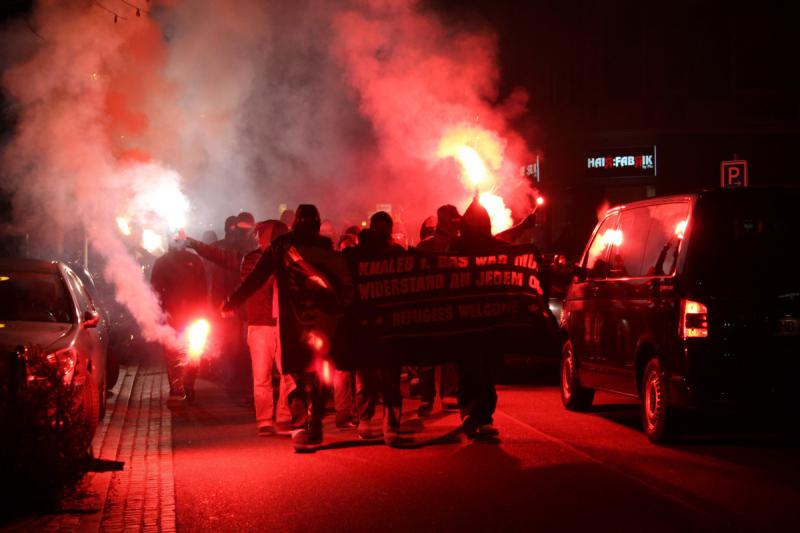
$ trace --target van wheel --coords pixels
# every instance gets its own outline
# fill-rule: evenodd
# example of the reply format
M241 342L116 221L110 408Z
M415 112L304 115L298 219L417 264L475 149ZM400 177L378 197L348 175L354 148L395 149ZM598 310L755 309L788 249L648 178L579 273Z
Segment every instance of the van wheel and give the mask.
M654 443L666 443L674 440L678 435L677 416L674 409L670 404L669 397L668 378L666 372L662 369L659 359L654 357L646 364L641 387L641 405L642 423L644 431L649 440Z
M577 378L576 367L576 363L571 343L567 340L562 347L561 368L561 396L562 402L565 408L572 411L586 411L590 409L593 401L595 390L580 386Z

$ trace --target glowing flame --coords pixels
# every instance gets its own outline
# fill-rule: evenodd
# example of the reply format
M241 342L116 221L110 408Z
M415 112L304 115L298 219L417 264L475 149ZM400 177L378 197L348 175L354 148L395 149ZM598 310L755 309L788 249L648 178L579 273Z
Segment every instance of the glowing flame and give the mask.
M128 219L123 217L116 217L116 223L118 228L122 234L126 236L130 236L131 232L130 223Z
M206 348L208 339L210 332L210 323L205 319L198 319L190 324L186 331L186 338L187 354L191 360L198 360L203 354Z
M465 184L471 189L479 187L492 189L497 179L494 173L500 169L503 160L504 144L493 132L475 127L462 127L451 128L442 138L437 149L437 157L444 158L454 158L462 168L461 177Z
M490 217L492 226L492 233L495 234L511 227L513 223L510 209L506 207L504 201L501 197L491 193L487 192L480 194L479 199L480 204L486 209Z
M536 199L536 204L537 206L541 206L544 205L545 201L544 197L540 196L539 195Z
M149 252L154 254L164 250L162 237L158 233L148 228L142 231L142 239L141 246Z

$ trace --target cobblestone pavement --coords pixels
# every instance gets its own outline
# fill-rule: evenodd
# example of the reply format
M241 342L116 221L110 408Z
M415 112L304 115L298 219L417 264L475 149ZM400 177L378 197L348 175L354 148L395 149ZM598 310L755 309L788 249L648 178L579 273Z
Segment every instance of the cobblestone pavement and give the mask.
M122 368L113 396L109 400L106 415L93 441L94 456L105 461L118 461L125 464L121 471L94 472L86 475L76 496L64 500L59 511L49 515L31 518L8 525L4 530L11 531L75 532L86 533L100 531L151 532L176 530L172 446L172 419L166 404L168 384L165 372L157 367L128 366Z

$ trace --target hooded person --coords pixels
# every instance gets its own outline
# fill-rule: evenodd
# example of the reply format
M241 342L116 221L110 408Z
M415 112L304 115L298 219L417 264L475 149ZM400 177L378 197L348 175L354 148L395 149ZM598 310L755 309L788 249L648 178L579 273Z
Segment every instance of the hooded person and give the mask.
M426 220L434 219L435 223L429 235L420 242L416 248L422 252L431 253L445 253L459 236L459 225L462 217L455 206L447 204L440 206L437 210L437 215ZM417 371L419 382L419 391L421 402L418 408L418 415L422 418L429 416L432 412L436 394L435 378L436 374L436 367L419 367ZM457 385L457 379L455 367L451 364L441 365L439 393L444 406L448 408L454 408Z
M372 423L378 403L382 400L383 410L383 422L382 435L387 446L396 446L399 442L400 421L402 410L402 395L400 389L401 367L356 370L356 400L358 415L358 427L359 437L363 439L380 438L380 434L374 431ZM347 249L346 253L353 270L357 262L366 259L381 259L404 253L404 248L393 241L393 221L391 216L382 210L371 215L369 228L362 231L359 236L359 244L354 248Z
M167 315L169 325L173 327L181 336L193 320L206 316L209 310L205 270L201 259L195 254L186 250L184 243L180 241L170 241L169 250L156 260L151 273L151 284L159 299L162 308ZM164 347L164 356L167 368L170 391L170 401L194 400L194 384L197 371L197 366L188 361L184 353L172 347Z
M253 380L253 394L257 425L257 433L263 437L274 433L287 434L293 421L297 422L298 414L293 417L288 406L288 397L296 388L291 376L283 375L280 358L280 347L277 324L277 307L273 305L275 281L274 276L267 283L254 292L246 301L247 337L251 360ZM238 272L241 280L246 279L274 239L288 232L288 228L282 222L275 220L266 220L255 224L253 233L258 243L257 248L244 254L234 249L222 249L188 238L187 246L196 250L201 257L226 270ZM281 375L277 409L274 408L272 377L274 365Z
M325 411L326 390L321 382L319 368L329 349L329 339L341 308L342 289L349 280L340 255L334 252L331 240L320 235L320 217L316 206L302 203L296 211L291 231L275 239L263 254L249 275L227 299L222 309L225 314L239 307L274 275L277 282L279 309L279 330L283 371L292 375L298 387L297 391L307 406L307 421L304 428L293 434L293 443L297 451L304 451L322 442L322 422Z
M462 420L462 429L470 440L478 436L491 437L499 434L493 423L493 415L497 405L496 380L503 363L503 353L486 353L467 346L465 352L455 365L458 376L458 405ZM491 220L489 214L476 198L462 215L459 226L460 237L454 240L448 251L460 253L470 253L491 254L508 250L509 245L495 238L491 232Z

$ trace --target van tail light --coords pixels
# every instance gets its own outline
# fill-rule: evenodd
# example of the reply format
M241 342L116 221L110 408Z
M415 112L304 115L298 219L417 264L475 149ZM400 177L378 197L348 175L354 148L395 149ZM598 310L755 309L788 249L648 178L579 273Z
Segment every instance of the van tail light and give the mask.
M680 334L683 339L694 338L703 338L708 337L708 310L705 304L691 300L685 299L681 301Z

